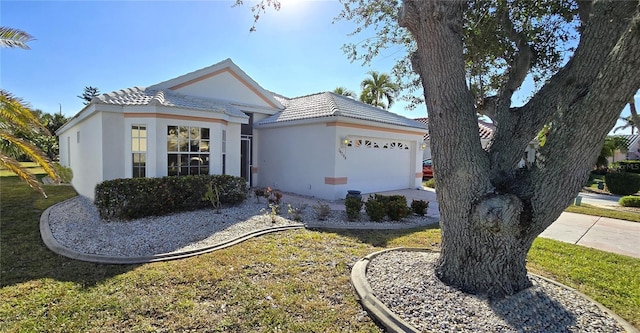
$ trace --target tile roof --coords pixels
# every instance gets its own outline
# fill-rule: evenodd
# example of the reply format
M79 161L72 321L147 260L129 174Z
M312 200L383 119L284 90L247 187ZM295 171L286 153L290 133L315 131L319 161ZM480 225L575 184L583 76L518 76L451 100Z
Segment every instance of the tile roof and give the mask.
M279 99L285 107L284 110L255 124L256 126L300 120L336 116L340 116L349 118L366 120L395 125L424 129L428 128L420 123L408 118L393 113L332 92L325 92L288 99L280 95L274 94L275 98Z
M480 120L478 122L479 131L479 135L481 139L490 139L492 136L496 126L491 123ZM423 124L427 126L428 128L428 118L416 118L414 120ZM429 138L429 134L427 131L427 133L424 137L425 141L430 139Z
M613 137L621 137L625 139L627 148L628 149L635 145L638 140L640 140L640 135L636 134L634 135L613 135Z
M93 98L92 102L100 104L105 104L126 106L159 105L170 107L184 108L222 113L236 117L247 118L247 115L242 112L228 101L191 96L180 94L166 90L157 90L140 87L133 87L112 92L100 95Z

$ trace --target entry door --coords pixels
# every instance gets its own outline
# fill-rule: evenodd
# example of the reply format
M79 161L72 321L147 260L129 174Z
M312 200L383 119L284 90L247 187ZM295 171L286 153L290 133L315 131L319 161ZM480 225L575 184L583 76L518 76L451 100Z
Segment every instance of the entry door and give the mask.
M252 138L249 136L244 136L244 134L241 138L241 176L247 181L247 185L250 187L252 186L251 181L251 175L252 175L251 171L252 163L251 159L252 155Z

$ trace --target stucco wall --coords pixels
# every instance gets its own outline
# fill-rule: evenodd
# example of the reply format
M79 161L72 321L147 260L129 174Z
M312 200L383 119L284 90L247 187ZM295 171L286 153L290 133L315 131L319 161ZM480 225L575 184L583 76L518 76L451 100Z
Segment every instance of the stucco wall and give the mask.
M325 184L325 177L334 177L334 158L336 142L334 129L322 125L305 125L275 128L261 128L254 131L254 137L257 141L258 150L257 155L257 163L253 163L258 168L258 186L265 187L269 186L284 191L313 196L320 198L333 199L332 186Z
M65 148L68 152L64 161L66 166L72 168L73 172L72 184L75 190L81 195L93 199L95 195L95 186L102 178L103 173L102 154L102 116L99 111L83 121L81 124L74 126L63 133L60 136L65 143Z
M421 177L415 175L421 171L422 151L418 150L418 142L421 142L422 134L404 134L364 128L337 126L325 122L320 123L271 128L260 128L257 135L259 149L257 166L259 178L258 186L270 186L280 190L331 200L343 199L348 190L354 189L367 193L417 187L421 182ZM341 144L342 138L366 138L386 141L402 142L408 146L408 150L400 152L381 149L370 149L346 147Z
M130 134L130 129L125 131L123 113L101 112L102 122L101 145L102 143L102 167L103 173L100 181L122 178L126 177L125 170L125 133ZM130 143L129 148L130 151Z
M211 98L218 98L226 100L237 101L247 104L252 104L262 106L268 106L268 104L262 99L245 84L235 77L228 71L224 71L212 77L177 89L175 90L181 94Z

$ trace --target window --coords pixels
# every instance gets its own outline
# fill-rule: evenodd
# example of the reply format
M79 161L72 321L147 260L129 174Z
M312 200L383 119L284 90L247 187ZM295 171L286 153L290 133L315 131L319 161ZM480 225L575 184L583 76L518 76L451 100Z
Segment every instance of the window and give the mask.
M226 174L226 130L222 130L222 174Z
M205 128L184 126L168 126L167 137L168 165L168 176L183 175L190 175L209 174L210 140L210 132L209 128Z
M147 134L146 125L132 125L131 132L131 139L132 144L131 148L132 154L132 178L142 177L146 177L146 162L147 140Z

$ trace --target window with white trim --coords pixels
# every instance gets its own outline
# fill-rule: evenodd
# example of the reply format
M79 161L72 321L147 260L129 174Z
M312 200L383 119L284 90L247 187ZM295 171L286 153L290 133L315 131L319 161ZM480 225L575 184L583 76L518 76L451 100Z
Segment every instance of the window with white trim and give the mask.
M206 128L185 126L167 126L167 133L168 171L168 176L183 175L190 175L209 174L210 160L210 129Z
M146 125L132 125L131 130L131 140L132 162L132 177L135 178L142 177L146 177L146 172L147 132Z

